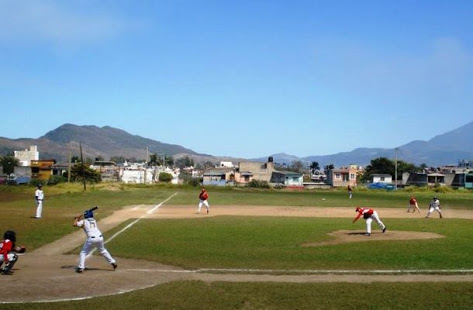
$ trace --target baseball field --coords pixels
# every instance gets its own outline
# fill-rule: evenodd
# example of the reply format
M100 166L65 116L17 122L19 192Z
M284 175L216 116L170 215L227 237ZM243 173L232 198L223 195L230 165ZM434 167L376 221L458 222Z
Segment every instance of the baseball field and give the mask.
M45 197L42 220L33 219L35 208L33 187L0 186L0 229L17 231L17 244L24 244L28 251L21 255L11 275L1 275L2 287L0 309L81 309L88 307L99 309L473 309L473 192L466 191L399 190L395 192L356 189L351 200L345 190L263 190L243 188L208 188L211 213L196 213L200 188L177 186L149 186L114 184L90 186L84 192L81 185L44 186ZM115 272L97 252L87 259L84 274L74 273L80 249L85 240L84 232L72 226L73 218L96 204L101 207L94 213L106 241L106 247L117 260L118 268ZM370 237L364 236L365 224L363 218L352 224L356 206L375 208L388 230L383 234L376 223L372 224L373 233ZM435 212L426 220L428 202L435 195L439 197L445 218L440 219ZM421 213L406 213L408 201L413 194L417 197Z

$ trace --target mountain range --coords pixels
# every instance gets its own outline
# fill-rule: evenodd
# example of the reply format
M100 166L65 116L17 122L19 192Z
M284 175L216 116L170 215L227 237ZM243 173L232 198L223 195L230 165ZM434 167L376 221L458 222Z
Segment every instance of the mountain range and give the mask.
M462 160L473 161L473 121L456 129L437 136L427 141L415 141L389 149L383 148L358 148L351 151L328 155L317 155L305 157L299 157L282 153L269 155L265 157L250 159L220 157L207 154L201 154L179 145L165 143L131 134L123 130L107 126L102 127L92 126L80 126L72 124L65 124L49 132L37 139L26 138L12 139L0 136L0 155L6 155L14 151L28 149L32 145L37 145L40 155L40 159L55 159L59 162L67 162L69 154L79 156L81 144L84 158L94 158L101 157L107 160L112 157L118 156L143 160L150 154L163 154L174 157L175 159L186 156L193 158L195 162L201 162L210 161L214 163L224 160L236 162L243 160L266 161L270 155L277 164L289 164L297 160L308 163L315 161L321 166L332 164L337 167L353 164L364 166L370 163L372 159L380 157L394 158L419 165L424 163L429 166L437 166L455 164Z

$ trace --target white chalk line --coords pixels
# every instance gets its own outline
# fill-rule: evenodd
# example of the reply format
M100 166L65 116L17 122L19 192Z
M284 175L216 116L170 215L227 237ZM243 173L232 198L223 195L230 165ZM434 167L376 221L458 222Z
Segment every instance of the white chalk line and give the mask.
M105 243L106 244L130 228L138 222L149 215L153 214L156 210L157 210L165 203L178 194L178 192L175 192L175 193L149 210L144 214L137 219L132 222L106 240ZM93 255L93 254L96 250L96 248L94 248L86 257L86 259Z
M435 270L435 269L397 270L289 270L267 269L229 269L207 268L200 268L202 269L190 270L181 270L159 269L127 269L127 271L149 272L168 273L219 273L226 274L231 273L254 274L299 274L297 275L306 274L372 274L427 274L464 274L473 273L473 269L441 269Z

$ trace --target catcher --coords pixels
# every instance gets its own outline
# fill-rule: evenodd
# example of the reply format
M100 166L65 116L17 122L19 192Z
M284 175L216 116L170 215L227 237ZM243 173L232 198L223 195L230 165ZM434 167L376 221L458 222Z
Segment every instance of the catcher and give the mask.
M4 275L11 275L13 266L14 266L18 259L17 253L24 253L27 249L23 246L15 246L16 238L16 232L9 230L4 233L3 239L0 243L0 268L5 263L4 267L0 269Z

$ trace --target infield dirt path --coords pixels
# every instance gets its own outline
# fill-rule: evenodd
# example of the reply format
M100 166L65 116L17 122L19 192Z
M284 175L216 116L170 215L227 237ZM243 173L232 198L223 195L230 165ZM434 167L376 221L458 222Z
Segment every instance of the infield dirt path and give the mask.
M138 260L118 258L118 269L114 271L101 256L93 255L87 261L88 268L82 275L74 272L78 259L77 255L67 255L63 254L81 246L85 240L84 234L80 229L73 233L20 257L12 276L1 276L3 285L0 303L72 300L123 293L173 281L186 280L241 282L288 282L297 283L320 282L408 282L412 281L423 282L473 282L473 274L446 275L410 274L394 275L368 274L348 274L324 273L280 275L259 273L255 274L231 271L214 273L204 270L186 270L153 262ZM285 207L238 206L212 206L210 215L204 214L196 214L196 206L163 205L153 213L146 214L156 206L138 205L124 208L101 220L99 226L104 233L129 219L150 218L189 218L228 215L232 216L274 216L305 217L340 217L353 218L355 214L353 208ZM333 240L325 243L304 244L300 246L321 246L346 242L367 242L377 240L392 240L438 238L444 238L440 234L396 231L389 230L386 234L381 234L374 223L372 236L368 238L362 236L364 225L357 226L357 230L332 232ZM404 209L387 209L379 208L378 212L382 218L424 218L424 213L406 213ZM473 212L464 210L449 210L444 214L448 218L458 218L473 219ZM427 220L439 220L433 218Z

